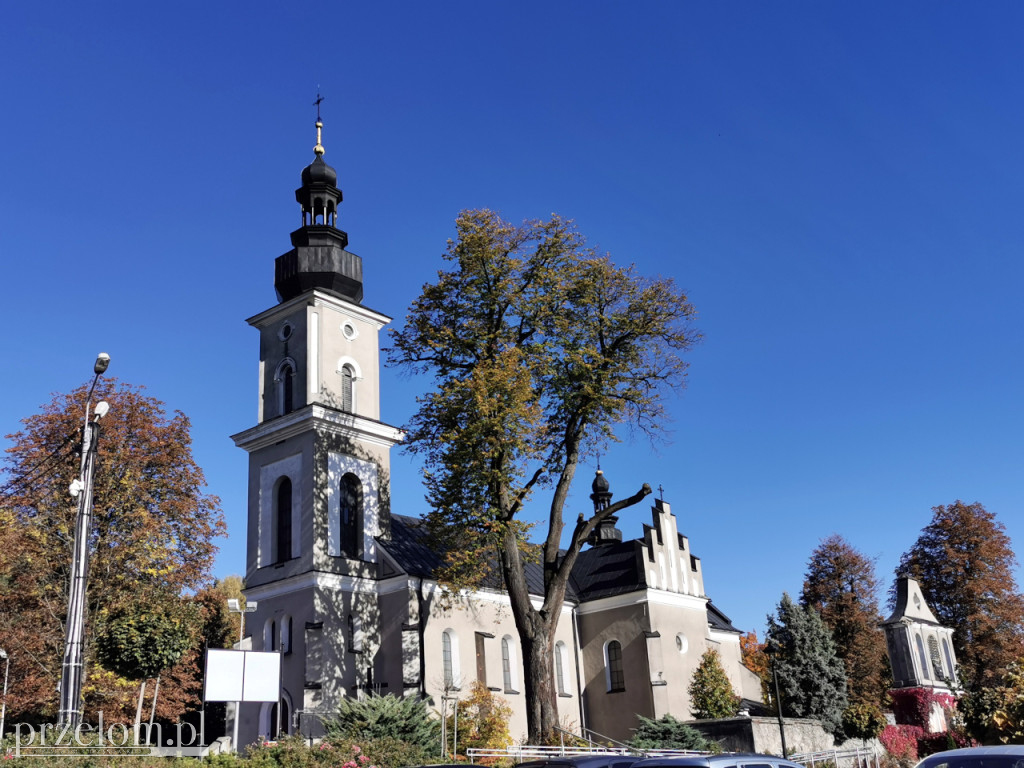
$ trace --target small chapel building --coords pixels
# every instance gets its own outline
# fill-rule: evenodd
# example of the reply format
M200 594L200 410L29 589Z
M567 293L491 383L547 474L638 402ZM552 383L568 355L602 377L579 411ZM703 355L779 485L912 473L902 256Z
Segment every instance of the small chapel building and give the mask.
M275 260L277 304L247 320L260 333L258 424L232 437L249 455L245 595L258 608L249 618L248 648L282 653L282 691L279 703L240 705L240 744L283 732L319 736L321 718L334 712L341 698L381 694L430 698L436 708L451 707L477 680L512 706L511 735L520 740L526 731L522 657L508 598L498 585L459 595L451 604L439 600L435 574L442 561L419 518L390 508L390 450L402 440L401 430L380 420L380 333L391 318L363 305L362 258L347 250L349 236L337 226L342 195L335 170L325 163L319 117L314 161L303 170L297 195L302 225L291 234L292 249ZM706 648L717 649L736 694L760 702L760 680L741 663L739 632L707 596L701 566L668 503L658 499L638 537L624 540L614 517L602 523L578 558L557 630L554 665L561 720L603 737L625 741L637 724L635 716L690 718L688 686ZM612 496L608 479L598 470L590 495L594 505L607 505Z

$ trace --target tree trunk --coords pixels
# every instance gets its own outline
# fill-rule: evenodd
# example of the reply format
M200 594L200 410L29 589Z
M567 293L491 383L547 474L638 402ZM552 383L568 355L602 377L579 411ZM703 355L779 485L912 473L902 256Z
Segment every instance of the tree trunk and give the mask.
M521 558L514 536L510 531L500 555L505 582L509 591L510 601L519 636L524 668L524 690L526 706L528 739L529 744L548 744L553 742L558 721L557 702L553 680L552 640L560 611L538 611L532 605Z
M135 738L137 744L140 735L143 701L147 680L143 679L140 684L134 730L135 730Z
M530 744L545 744L549 745L558 743L557 728L560 724L557 707L557 699L553 682L553 649L550 640L550 634L545 626L534 638L522 638L522 649L525 665L524 673L525 695L527 704L528 736Z
M152 729L155 717L160 684L160 675L157 675L156 679L149 721L149 733L152 733Z

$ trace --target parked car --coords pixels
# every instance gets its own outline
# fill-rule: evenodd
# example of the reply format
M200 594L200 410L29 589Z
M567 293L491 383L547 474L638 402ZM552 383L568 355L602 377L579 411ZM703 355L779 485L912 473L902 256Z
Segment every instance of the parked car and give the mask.
M754 754L722 754L718 755L702 755L671 757L655 757L643 759L633 763L631 768L804 768L804 766L782 758L770 755Z
M578 755L556 756L539 760L520 763L516 768L630 768L641 758L636 755L624 755L611 753L592 755Z
M917 768L1024 768L1024 745L1002 745L965 748L936 753L925 758L918 763Z

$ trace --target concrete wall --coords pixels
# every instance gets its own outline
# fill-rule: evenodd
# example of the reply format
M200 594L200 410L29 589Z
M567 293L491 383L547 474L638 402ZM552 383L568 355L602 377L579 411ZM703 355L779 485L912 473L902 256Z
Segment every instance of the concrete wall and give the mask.
M747 752L782 755L782 746L778 720L774 718L756 717L736 717L714 720L691 721L687 724L719 743L725 752ZM788 754L826 750L834 748L834 739L816 720L792 718L785 718L784 723Z

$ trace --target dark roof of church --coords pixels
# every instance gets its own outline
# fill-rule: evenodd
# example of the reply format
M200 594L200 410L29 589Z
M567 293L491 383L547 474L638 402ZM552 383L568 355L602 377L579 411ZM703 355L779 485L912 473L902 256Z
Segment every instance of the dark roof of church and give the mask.
M581 601L628 593L644 588L646 584L642 573L638 573L637 564L637 547L640 541L634 540L623 542L609 543L591 547L580 552L572 576L575 590Z
M403 570L410 575L426 578L434 578L436 571L444 564L441 555L431 541L429 531L423 519L399 515L391 515L391 538L380 543ZM526 568L527 585L531 593L538 595L543 594L543 571L538 563L527 563ZM499 590L504 588L496 567L492 574L484 580L483 586ZM577 599L570 586L567 596L571 601Z
M567 589L567 599L578 603L621 594L626 594L646 588L645 574L638 564L642 559L643 540L635 539L629 541L605 544L588 548L580 552ZM443 563L441 555L433 545L425 521L420 518L392 514L391 519L391 538L380 542L401 569L413 577L433 578ZM740 633L727 616L709 601L707 605L708 622L712 628L722 631ZM527 583L531 593L538 595L543 593L543 572L539 563L527 563L526 568ZM484 586L499 590L504 589L496 568L493 575L485 581Z
M710 601L707 604L707 611L709 624L714 629L741 634L741 631L731 624L731 619L727 616Z

